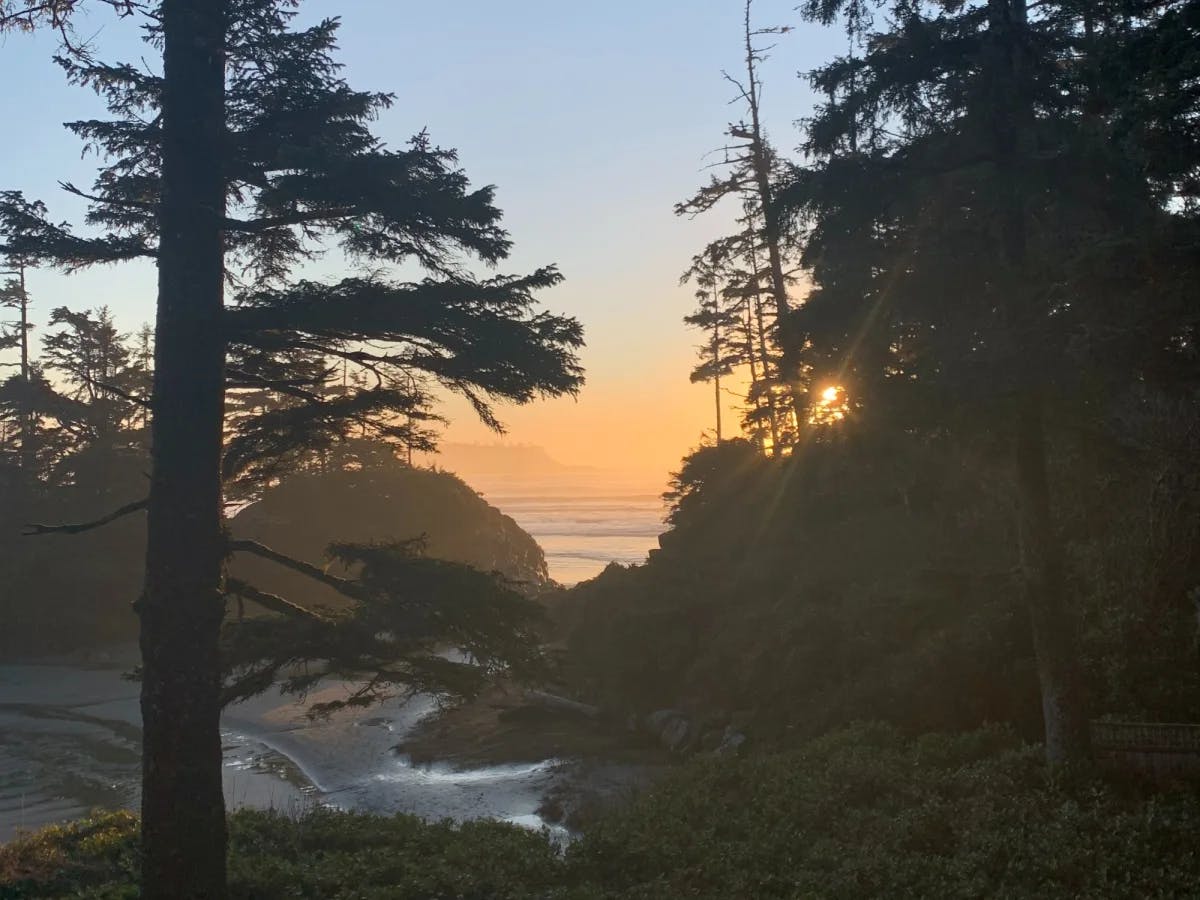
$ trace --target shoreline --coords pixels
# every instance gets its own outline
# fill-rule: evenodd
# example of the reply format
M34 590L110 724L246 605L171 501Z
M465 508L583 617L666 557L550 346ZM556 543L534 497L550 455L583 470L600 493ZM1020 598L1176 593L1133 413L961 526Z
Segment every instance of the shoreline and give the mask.
M227 808L253 807L293 811L317 805L382 814L409 813L430 821L492 819L550 831L557 841L566 841L590 818L649 783L667 767L664 754L592 722L581 723L560 715L530 716L515 694L489 692L475 702L441 710L429 697L389 701L371 709L345 710L327 719L311 720L305 715L307 706L353 686L334 682L303 700L270 692L225 710L222 726ZM11 775L8 796L0 792L0 832L9 840L19 827L29 828L86 815L91 808L136 808L140 766L137 686L122 678L137 656L134 645L0 664L0 683L11 702L0 707L7 720L0 775Z

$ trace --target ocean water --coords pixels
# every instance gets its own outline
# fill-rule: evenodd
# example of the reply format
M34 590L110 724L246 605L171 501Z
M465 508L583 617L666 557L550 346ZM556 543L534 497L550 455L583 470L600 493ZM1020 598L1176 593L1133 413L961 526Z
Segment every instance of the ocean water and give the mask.
M466 478L489 502L511 517L537 540L545 552L551 578L567 586L598 575L611 562L631 564L644 562L650 550L658 546L658 536L664 529L661 481L648 477L583 470L567 470L539 476L492 475L478 474Z

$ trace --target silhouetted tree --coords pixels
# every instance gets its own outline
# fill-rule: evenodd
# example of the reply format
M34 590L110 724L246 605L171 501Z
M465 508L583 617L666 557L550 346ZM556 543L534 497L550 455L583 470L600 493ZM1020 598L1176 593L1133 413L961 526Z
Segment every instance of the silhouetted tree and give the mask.
M420 135L404 150L388 150L366 127L392 97L350 90L332 58L337 23L330 19L303 30L290 30L292 3L269 0L165 0L146 28L149 42L164 53L162 76L128 65L103 65L78 56L61 59L70 79L101 92L118 119L72 123L70 128L109 157L91 193L67 186L92 203L87 222L104 230L104 237L81 238L33 213L18 195L5 196L0 215L9 250L68 269L141 257L156 258L159 271L152 428L153 475L148 510L147 583L139 605L143 662L143 897L216 897L224 891L224 835L218 718L223 695L219 637L225 617L222 561L230 551L258 552L285 565L304 566L263 548L231 544L221 532L223 404L227 371L232 386L265 389L305 402L269 408L238 427L224 460L230 478L356 429L407 442L430 398L424 378L467 396L483 419L497 428L492 399L518 401L575 391L582 381L574 351L583 343L578 322L534 310L534 292L560 281L553 267L524 276L471 277L464 258L497 264L511 248L490 188L471 189L453 154ZM377 265L416 263L428 276L405 283L376 273L331 284L286 281L292 265L312 257L322 239L334 240L352 258ZM377 612L372 644L360 649L372 680L403 681L403 672L463 671L427 660L399 663L430 644L383 639ZM397 585L397 572L424 572L404 549L354 551L342 549L373 585L351 588L362 609L378 610L379 584ZM365 388L330 398L313 389L325 380L302 351L355 363L375 377ZM259 593L251 598L282 616L316 621L317 614ZM405 636L412 617L396 615L392 635ZM349 652L345 641L320 651L340 660ZM234 285L234 305L224 308L226 278ZM229 585L243 598L253 587Z
M790 415L792 390L781 377L783 366L777 347L774 312L764 309L764 299L770 296L769 286L765 282L766 271L760 266L757 230L744 218L738 223L746 226L741 232L712 242L692 262L682 280L697 283L698 312L684 318L687 324L707 330L713 338L701 352L704 362L692 372L692 381L714 381L714 373L728 374L743 367L750 374L743 426L754 435L759 446L775 454L794 441L794 417Z
M776 321L784 321L790 308L788 286L791 274L788 270L786 235L782 231L782 221L776 211L776 184L781 172L780 160L768 141L762 119L761 106L762 84L758 70L771 48L756 43L761 37L789 33L790 27L753 28L752 19L752 0L746 0L744 18L745 77L736 77L723 73L737 91L737 100L745 104L747 119L729 125L727 136L735 142L722 148L723 159L717 164L726 170L725 175L715 176L689 200L676 205L676 214L693 216L709 211L729 197L741 202L746 231L735 240L751 239L743 252L762 255L761 289L770 299ZM780 362L780 380L787 389L792 407L800 408L802 391L799 359L786 348Z
M990 0L956 5L814 1L804 5L805 14L828 22L843 13L851 28L851 52L813 74L813 84L827 100L808 125L806 149L815 164L796 173L783 198L802 212L805 258L815 289L788 325L791 340L806 342L818 366L848 380L852 396L870 409L866 418L904 428L944 429L1009 455L1017 505L1024 590L1031 616L1041 683L1048 757L1054 764L1075 761L1088 755L1088 728L1070 619L1062 545L1050 495L1048 420L1081 422L1103 393L1149 375L1148 362L1187 347L1190 326L1179 315L1175 264L1192 226L1148 177L1143 155L1153 147L1103 91L1126 97L1116 72L1139 65L1110 46L1107 59L1098 56L1101 32L1131 49L1126 26L1112 4L1049 3L1030 18L1026 0ZM1133 17L1147 26L1172 3ZM1153 285L1144 278L1158 258L1160 274Z
M5 443L16 443L15 452L9 454L10 464L18 469L13 481L28 483L33 476L36 453L34 432L36 427L31 401L31 385L33 374L29 346L29 339L32 328L29 317L30 298L26 283L26 267L23 260L10 261L11 269L7 272L8 278L0 288L0 308L14 310L17 318L10 322L0 323L0 351L18 350L18 358L16 363L0 363L0 368L15 367L17 372L12 383L6 387L6 393L16 393L16 403L12 422L6 421Z
M692 264L682 277L682 282L695 281L698 310L684 318L685 323L706 332L707 339L700 349L701 362L694 368L691 377L692 383L713 382L714 389L715 438L718 445L723 440L721 379L732 374L735 367L746 359L739 351L743 349L732 342L740 321L736 309L729 308L723 295L721 249L714 245L694 259Z

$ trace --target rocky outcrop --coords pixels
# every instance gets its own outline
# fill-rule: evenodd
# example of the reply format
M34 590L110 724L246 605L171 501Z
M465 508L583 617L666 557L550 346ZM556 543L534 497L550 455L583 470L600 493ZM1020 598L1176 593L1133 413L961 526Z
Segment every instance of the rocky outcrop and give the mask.
M262 498L239 512L229 524L234 537L255 540L291 556L321 565L328 546L334 542L365 543L426 537L426 555L499 573L536 591L550 585L545 557L537 542L509 517L487 503L469 485L450 473L408 467L398 464L360 470L301 474L267 491ZM335 592L263 559L235 557L230 572L262 589L310 605L337 606L342 601Z
M722 727L718 722L703 722L678 709L660 709L647 715L642 721L642 730L655 739L662 747L675 754L685 754L694 752L707 753L719 756L736 756L742 753L747 741L746 735L738 723L726 724Z

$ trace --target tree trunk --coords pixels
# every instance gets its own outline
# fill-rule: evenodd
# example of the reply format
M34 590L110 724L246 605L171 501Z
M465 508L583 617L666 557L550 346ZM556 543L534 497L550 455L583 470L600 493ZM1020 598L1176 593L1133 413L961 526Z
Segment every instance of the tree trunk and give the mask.
M226 892L226 829L222 787L218 640L223 611L221 587L223 560L221 468L225 344L222 331L224 180L220 161L224 151L224 52L227 0L163 0L164 74L159 270L152 427L152 460L145 590L137 606L141 621L143 749L142 839L142 897L146 900L219 900Z
M1021 182L1033 113L1024 60L1027 22L1026 0L989 0L989 26L992 42L992 78L994 94L994 137L1000 191L1006 200L1001 223L1004 277L1000 280L1010 346L1021 349L1013 356L1014 376L1018 381L1013 443L1023 589L1030 613L1042 700L1047 760L1054 767L1090 759L1089 729L1073 630L1065 603L1066 588L1063 554L1052 516L1047 467L1048 449L1044 426L1043 376L1047 352L1035 338L1046 326L1044 312L1035 301L1028 263L1027 215Z
M768 256L768 266L772 297L776 308L777 345L781 348L780 376L789 391L797 428L800 424L804 402L799 383L799 366L794 349L783 333L788 318L789 304L786 279L783 267L778 221L775 217L770 158L762 131L760 112L759 94L751 20L751 0L746 0L744 21L746 60L749 82L747 99L751 115L751 162L763 225L763 234Z
M753 311L759 348L761 370L763 383L767 386L766 398L769 415L769 428L772 440L771 456L778 456L781 451L781 441L775 392L770 389L772 359L767 345L766 336L767 331L763 315L761 289L761 273L758 265L757 250L752 248L750 262L754 280L755 290L749 301Z
M20 481L21 501L28 501L34 492L33 488L37 478L37 416L32 405L32 373L29 350L29 296L27 290L25 262L20 262L18 266L20 348L21 406L19 415L20 445L19 465L21 472Z
M754 340L753 317L751 296L748 292L744 300L744 330L746 353L751 379L751 395L753 399L755 411L754 424L756 438L760 450L765 452L766 444L766 427L763 422L760 414L765 408L759 387L760 383Z
M1066 592L1063 552L1052 518L1046 460L1047 446L1044 428L1044 404L1039 391L1029 390L1017 414L1015 441L1015 463L1019 500L1020 557L1026 603L1029 610L1041 692L1047 761L1052 767L1088 761L1091 754L1089 729L1074 631L1064 600Z
M723 440L721 388L720 366L721 356L721 337L719 319L720 312L719 307L720 302L718 289L714 283L713 292L713 301L714 320L712 342L712 347L714 370L715 424L716 430L716 444L721 444Z
M26 267L22 262L18 269L18 279L20 295L20 369L22 381L28 384L31 378L28 335L29 331L28 312L28 298L26 280Z

